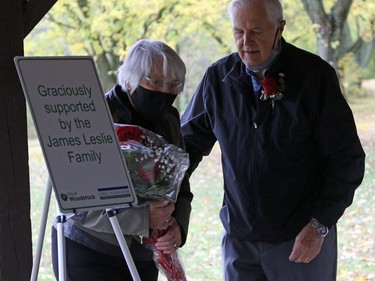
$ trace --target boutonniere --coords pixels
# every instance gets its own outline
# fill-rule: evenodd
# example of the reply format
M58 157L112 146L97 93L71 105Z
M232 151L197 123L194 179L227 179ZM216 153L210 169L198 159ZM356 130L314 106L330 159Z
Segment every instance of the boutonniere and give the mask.
M275 101L281 100L283 97L283 92L285 89L285 78L284 80L285 75L283 73L279 73L277 77L268 77L263 80L262 79L261 86L262 87L260 99L264 101L269 100L271 100L272 108L273 111L274 107Z

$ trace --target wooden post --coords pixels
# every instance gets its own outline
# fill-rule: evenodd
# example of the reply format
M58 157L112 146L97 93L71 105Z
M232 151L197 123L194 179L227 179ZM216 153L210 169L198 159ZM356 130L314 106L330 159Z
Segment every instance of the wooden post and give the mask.
M22 3L27 1L15 0L1 0L0 5L0 119L0 280L24 281L30 278L32 262L32 251L30 209L29 175L28 162L27 127L26 114L26 104L13 61L14 56L23 55L23 42L24 41Z

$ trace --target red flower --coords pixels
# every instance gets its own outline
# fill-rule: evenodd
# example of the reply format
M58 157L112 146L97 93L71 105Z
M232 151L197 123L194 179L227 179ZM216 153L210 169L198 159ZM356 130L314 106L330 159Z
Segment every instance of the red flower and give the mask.
M144 181L155 182L160 172L160 169L158 165L149 165L147 167L147 163L143 164L145 163L139 163L137 167L137 173L140 178ZM149 162L148 164L152 163L153 164L153 160L152 162Z
M269 77L262 80L261 85L265 94L265 95L269 96L274 95L278 92L278 83L276 77Z
M142 143L142 139L144 138L144 134L143 131L139 128L135 126L125 126L117 125L115 127L118 138L121 144L129 140L133 140Z

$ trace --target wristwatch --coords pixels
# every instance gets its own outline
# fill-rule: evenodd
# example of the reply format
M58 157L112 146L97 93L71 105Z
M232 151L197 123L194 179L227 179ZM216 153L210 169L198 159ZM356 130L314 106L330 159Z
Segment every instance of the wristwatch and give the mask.
M319 222L319 221L314 218L312 218L310 222L311 226L316 230L317 234L321 236L321 237L325 237L327 235L329 231L328 227L320 223Z

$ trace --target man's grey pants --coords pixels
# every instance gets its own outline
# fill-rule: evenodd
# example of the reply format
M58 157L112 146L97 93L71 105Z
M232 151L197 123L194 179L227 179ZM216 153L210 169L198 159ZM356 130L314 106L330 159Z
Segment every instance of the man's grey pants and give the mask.
M321 250L317 257L308 264L291 262L288 258L292 251L295 240L277 244L272 244L260 242L252 242L244 240L240 240L225 234L222 241L222 253L224 276L224 281L321 281L335 281L337 269L337 239L336 226L332 226L329 233L325 238Z

